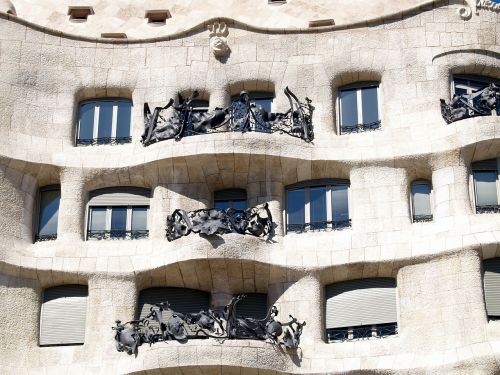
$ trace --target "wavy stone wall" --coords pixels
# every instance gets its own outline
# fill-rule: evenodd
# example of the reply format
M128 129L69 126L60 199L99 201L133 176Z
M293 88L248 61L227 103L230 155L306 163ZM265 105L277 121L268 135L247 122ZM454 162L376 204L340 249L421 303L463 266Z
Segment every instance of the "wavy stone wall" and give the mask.
M462 21L454 3L429 6L392 20L379 21L365 27L313 33L284 33L258 32L229 26L230 57L222 63L210 54L206 32L197 29L177 38L128 44L78 40L2 16L0 23L0 322L1 373L13 373L249 374L392 373L495 374L498 370L500 324L486 320L481 283L481 259L499 256L500 216L494 214L474 215L470 195L470 162L498 156L498 117L473 118L446 125L439 112L439 98L449 98L451 74L480 74L500 78L497 13L483 10ZM300 351L288 354L262 342L242 340L220 343L209 339L142 347L137 357L115 352L111 327L115 319L128 320L134 318L138 291L151 286L177 286L211 291L214 301L225 301L232 293L263 292L279 307L282 321L289 313L307 320ZM161 142L145 148L140 144L143 103L164 104L177 93L197 89L209 95L211 108L225 103L241 89L274 89L278 94L287 84L299 97L310 96L314 105L315 142L308 144L281 134L221 133ZM400 334L389 339L327 344L324 337L324 286L337 281L376 276L397 278ZM164 236L165 216L175 208L196 209L210 206L214 190L233 187L246 188L250 205L268 201L278 227L270 241L231 234L209 239L194 235L169 243ZM351 185L352 228L340 232L283 234L284 186L315 178L349 178ZM150 239L133 241L84 241L86 204L89 190L115 185L151 188ZM84 346L38 347L38 325L42 288L67 283L86 284L89 288L86 337ZM75 123L79 100L104 96L121 96L133 99L133 143L121 146L74 147ZM335 92L343 84L372 79L381 80L382 130L341 136L336 131ZM58 240L33 244L32 222L38 187L61 183ZM434 190L434 222L410 223L409 186L417 178L431 179ZM286 108L286 103L276 100L277 111Z

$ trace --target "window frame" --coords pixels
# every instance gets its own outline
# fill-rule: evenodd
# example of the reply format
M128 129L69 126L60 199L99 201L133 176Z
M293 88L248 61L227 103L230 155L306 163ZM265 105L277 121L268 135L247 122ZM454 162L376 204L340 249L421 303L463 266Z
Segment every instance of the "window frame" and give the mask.
M49 191L59 191L59 199L61 199L61 188L60 184L50 184L52 185L47 185L39 188L37 194L37 202L35 207L34 228L33 242L39 242L49 240L56 240L57 238L59 226L59 216L58 218L57 229L55 234L48 235L44 236L40 236L39 232L40 230L40 223L42 211L41 205L42 203L42 193ZM59 214L60 205L59 203L58 214Z
M496 213L500 213L500 178L499 174L500 168L500 158L496 157L496 170L489 169L479 170L474 170L474 162L471 163L472 189L473 194L472 195L474 206L474 214ZM478 202L476 178L476 172L495 172L496 174L495 187L496 189L497 203L496 207L482 206L478 206L477 202ZM490 159L486 159L475 161L478 162L485 161Z
M346 179L316 179L293 184L285 187L285 204L283 212L283 218L285 234L322 231L331 230L344 230L352 227L351 214L352 210L351 203L351 191L350 180ZM314 188L317 187L326 187L326 197L325 201L326 209L326 228L312 229L310 227L311 208L310 197L310 188ZM288 229L289 222L288 211L288 191L304 189L304 229L299 231L291 230ZM347 190L348 224L337 227L333 225L332 188L332 186L347 186Z
M473 90L470 86L469 81L473 81L485 83L485 87L492 83L500 84L500 80L492 77L477 75L457 74L452 75L450 86L451 90L451 98L455 93L456 87L455 83L455 79L460 79L465 80L469 83L463 87L459 87L457 88L466 90L466 94L472 94Z
M138 205L118 205L103 206L95 205L89 205L88 210L86 228L86 240L115 239L140 239L149 237L150 213L150 206ZM123 236L114 236L111 229L112 212L114 208L119 208L121 207L126 208L126 221L125 232ZM105 229L98 232L103 232L102 238L91 237L91 229L90 228L92 224L92 208L106 208L105 225ZM132 228L132 216L133 208L147 208L146 217L146 227L149 229L133 231ZM135 235L134 232L138 232Z
M429 222L433 221L434 217L433 218L434 210L434 205L433 188L432 184L429 180L423 179L417 179L412 182L410 186L410 211L412 223ZM430 187L429 197L430 211L430 215L420 215L425 217L420 218L416 219L414 213L414 206L415 208L414 199L413 186L417 184L426 185Z
M81 101L78 104L77 123L75 135L75 144L78 148L80 146L97 145L111 145L131 143L132 142L133 118L133 102L130 98L112 97L105 97L103 98L94 98ZM98 138L99 126L100 104L104 102L112 102L113 104L112 112L111 135L109 138ZM90 103L94 103L94 112L92 130L92 139L80 139L81 121L81 110L82 106ZM130 103L130 110L129 133L129 137L116 137L117 132L118 110L119 102L123 102Z
M341 135L345 135L373 130L381 130L382 116L381 106L382 98L381 81L360 81L339 87L338 86L337 92L336 103L337 134ZM341 97L340 93L344 90L356 90L357 117L358 123L355 125L350 125L351 127L355 127L357 128L350 131L342 131L342 118ZM371 87L376 87L377 91L377 105L378 117L377 126L373 126L365 128L365 124L363 123L362 102L362 89Z
M228 208L230 208L237 209L235 208L234 207L234 202L243 201L245 202L245 210L249 208L248 201L248 196L246 190L247 189L235 188L230 188L228 189L223 189L215 191L213 193L212 199L213 203L213 207L216 208L216 202L228 202ZM223 193L227 193L226 194L230 193L235 195L240 193L243 197L243 193L244 193L245 199L232 199L234 198L226 199L217 199L216 196L219 192L219 194Z

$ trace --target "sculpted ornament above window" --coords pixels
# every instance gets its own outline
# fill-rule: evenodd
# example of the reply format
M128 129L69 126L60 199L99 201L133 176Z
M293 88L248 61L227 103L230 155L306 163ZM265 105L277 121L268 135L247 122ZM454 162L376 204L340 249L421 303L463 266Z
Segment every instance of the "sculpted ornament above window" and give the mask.
M230 48L229 48L227 39L228 31L227 25L223 22L219 23L218 21L214 23L207 26L209 31L210 43L210 47L215 57L221 57L226 55L230 52Z

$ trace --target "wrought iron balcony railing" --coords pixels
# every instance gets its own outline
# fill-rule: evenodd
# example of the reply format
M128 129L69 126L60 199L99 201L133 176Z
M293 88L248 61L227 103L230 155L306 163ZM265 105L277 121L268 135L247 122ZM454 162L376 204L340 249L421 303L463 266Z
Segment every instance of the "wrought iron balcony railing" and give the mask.
M433 220L433 215L413 215L413 222L429 222Z
M87 238L90 239L104 240L105 239L127 239L127 240L148 238L149 234L149 230L132 230L128 231L118 230L87 230Z
M328 342L335 342L356 341L369 339L374 338L384 338L398 334L398 328L396 323L388 323L390 324L369 325L335 329L327 329L327 336Z
M349 125L345 125L341 126L341 133L344 134L356 133L374 130L380 129L381 125L381 121L379 120L374 122L363 124Z
M287 224L287 232L299 232L329 230L340 230L351 227L351 219L347 220L339 221L324 221L307 223L299 224Z
M482 205L480 206L476 205L476 213L480 214L487 213L500 213L500 205Z
M45 241L56 240L57 238L57 233L53 233L55 234L36 234L35 237L35 242L41 242Z
M100 137L102 138L84 139L77 139L76 143L78 147L79 146L100 145L117 145L122 144L131 143L132 139L132 137Z

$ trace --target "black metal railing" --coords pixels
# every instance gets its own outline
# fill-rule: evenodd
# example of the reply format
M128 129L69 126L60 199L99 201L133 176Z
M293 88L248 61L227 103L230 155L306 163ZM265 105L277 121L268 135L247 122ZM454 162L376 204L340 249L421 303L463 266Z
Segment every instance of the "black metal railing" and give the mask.
M433 220L433 215L413 215L413 222L429 222Z
M41 242L45 241L56 240L57 238L57 233L53 233L55 234L36 234L35 237L35 242Z
M129 240L136 239L149 238L149 230L132 230L128 231L118 230L87 230L87 239L95 239L99 240L108 239L125 239Z
M476 204L476 213L480 214L487 213L500 213L500 205L487 205L477 206Z
M380 129L381 125L381 121L380 120L373 122L364 124L346 125L342 125L341 128L341 134L345 134L356 133L374 130Z
M347 220L337 221L324 221L307 223L299 224L287 224L287 232L298 232L315 231L340 230L351 227L351 219Z
M84 139L77 139L76 144L78 146L103 145L118 145L122 144L131 143L132 139L132 137L100 137L102 138Z
M331 329L326 330L328 342L335 342L356 341L374 338L384 338L398 334L398 328L396 323L387 323L389 324L370 325L351 327Z

